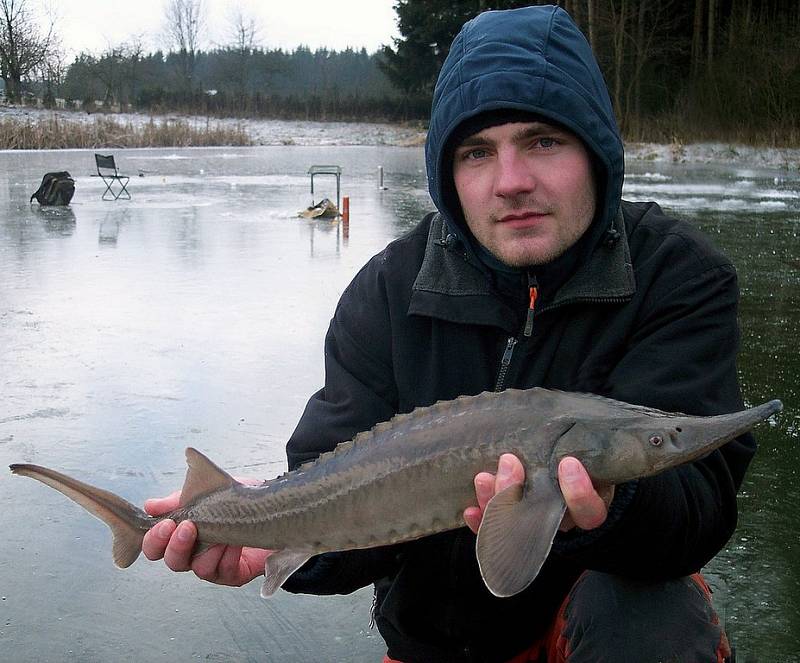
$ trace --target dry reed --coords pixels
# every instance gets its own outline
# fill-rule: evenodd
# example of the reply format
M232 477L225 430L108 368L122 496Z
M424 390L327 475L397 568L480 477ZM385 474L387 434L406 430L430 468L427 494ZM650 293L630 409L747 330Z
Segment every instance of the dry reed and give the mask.
M203 126L196 126L185 120L178 119L150 120L144 124L122 123L110 117L96 116L89 122L69 120L57 115L36 119L0 118L0 149L58 149L83 148L168 147L213 146L246 146L254 143L242 124L227 126L221 123L206 122Z

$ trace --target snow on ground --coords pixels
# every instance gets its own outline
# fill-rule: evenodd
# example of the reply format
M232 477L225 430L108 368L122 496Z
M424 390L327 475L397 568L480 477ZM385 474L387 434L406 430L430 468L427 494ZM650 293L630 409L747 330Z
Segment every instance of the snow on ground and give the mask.
M107 114L8 106L0 106L0 119L13 118L22 121L37 121L55 116L60 120L89 124L99 117L110 119L122 125L142 126L150 122L181 121L199 129L207 127L242 127L257 145L297 145L314 146L337 145L371 145L412 146L424 144L425 132L417 125L405 125L369 122L358 123L227 118L223 119L203 116L191 116L175 114L153 115L142 113L121 113Z
M425 131L419 125L366 122L331 122L225 118L223 119L173 114L155 115L140 113L103 114L4 106L0 106L0 120L7 117L37 121L54 115L67 121L91 123L98 117L106 117L122 124L142 125L152 121L182 121L199 128L207 126L240 126L260 145L363 145L420 146L424 143ZM682 163L734 163L756 167L775 167L800 171L800 148L768 148L726 143L675 144L629 143L626 147L626 157L635 160Z
M721 143L673 144L638 143L630 143L625 146L626 158L657 162L692 163L717 163L738 164L751 167L775 167L791 170L800 170L800 148L781 148L755 147L741 144Z

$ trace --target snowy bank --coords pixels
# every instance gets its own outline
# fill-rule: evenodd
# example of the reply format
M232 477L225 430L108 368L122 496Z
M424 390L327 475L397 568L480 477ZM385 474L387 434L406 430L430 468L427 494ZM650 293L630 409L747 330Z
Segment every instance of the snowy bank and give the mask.
M99 117L110 119L119 124L141 127L151 122L158 123L180 122L200 130L206 127L241 128L250 136L256 145L297 145L304 146L337 145L370 145L411 146L420 145L424 142L425 134L418 126L363 122L359 123L273 120L241 118L218 118L202 116L173 114L157 115L138 113L120 113L108 114L58 110L50 110L10 106L0 106L0 119L11 119L23 122L37 122L55 117L60 121L75 123L92 124Z
M751 167L772 167L790 170L800 170L800 148L783 148L755 147L746 145L725 143L667 144L645 143L628 143L625 147L626 158L636 160L679 163L714 163L735 164Z
M0 106L0 119L9 118L35 122L55 116L69 122L93 123L96 117L106 117L119 123L140 126L153 122L158 123L179 121L201 129L208 126L241 127L252 139L255 145L289 145L312 146L377 145L419 147L424 144L425 132L420 126L367 122L333 122L222 118L174 114L156 115L137 113L123 113L107 114ZM672 144L630 143L626 145L626 158L636 160L681 163L733 163L754 167L773 167L791 170L800 170L800 148L772 148L723 143Z

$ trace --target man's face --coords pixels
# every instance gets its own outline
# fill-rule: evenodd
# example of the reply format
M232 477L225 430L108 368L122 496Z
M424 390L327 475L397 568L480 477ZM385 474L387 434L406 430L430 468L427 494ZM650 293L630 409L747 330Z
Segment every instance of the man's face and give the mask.
M479 242L501 261L511 266L522 267L544 264L561 255L579 239L591 224L595 212L596 192L589 154L582 141L568 131L540 122L516 122L489 127L467 138L456 148L453 163L454 182L468 227Z

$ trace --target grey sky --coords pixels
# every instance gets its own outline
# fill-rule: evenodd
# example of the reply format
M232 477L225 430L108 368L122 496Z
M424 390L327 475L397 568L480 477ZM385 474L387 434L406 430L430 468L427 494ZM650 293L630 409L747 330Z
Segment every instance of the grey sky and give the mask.
M339 51L349 46L356 48L366 47L371 53L383 44L391 44L397 32L393 0L204 0L206 15L203 47L221 46L232 41L231 15L239 7L245 17L253 16L258 26L258 44L268 48L282 48L290 50L302 44L314 49L325 46ZM140 0L121 2L110 0L33 0L32 6L42 7L49 3L57 16L56 31L61 38L69 62L81 49L96 54L137 37L141 38L147 52L164 46L163 31L166 0Z

